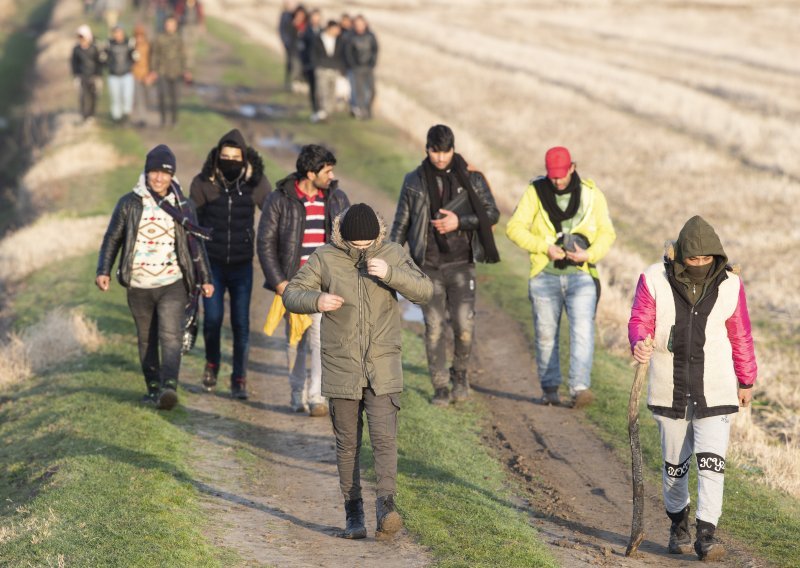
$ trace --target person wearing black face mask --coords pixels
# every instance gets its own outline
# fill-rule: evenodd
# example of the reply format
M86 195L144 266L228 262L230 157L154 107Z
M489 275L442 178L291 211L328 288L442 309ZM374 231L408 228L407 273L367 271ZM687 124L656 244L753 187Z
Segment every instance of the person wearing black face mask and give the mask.
M214 229L213 238L207 245L215 289L214 295L204 300L203 332L206 352L206 364L202 380L204 388L211 393L216 386L221 358L221 329L224 312L224 295L227 288L230 298L231 313L230 317L233 336L233 366L231 376L231 396L240 399L247 399L246 376L249 341L249 311L253 277L252 262L254 254L254 214L256 205L260 210L267 195L273 190L264 170L263 160L258 152L248 145L240 132L235 128L223 136L209 154L201 172L192 181L190 195L202 224Z

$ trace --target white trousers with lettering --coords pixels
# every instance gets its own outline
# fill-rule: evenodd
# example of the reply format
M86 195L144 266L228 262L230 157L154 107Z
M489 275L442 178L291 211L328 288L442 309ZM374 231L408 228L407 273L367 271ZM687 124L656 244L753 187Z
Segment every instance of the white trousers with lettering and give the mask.
M693 454L695 455L698 469L698 492L696 512L696 518L712 524L716 526L721 515L724 481L725 458L729 441L731 415L722 415L698 419L693 416L693 405L689 402L686 418L676 419L654 415L660 431L664 469L662 473L662 483L665 508L670 512L681 512L690 502L688 476Z

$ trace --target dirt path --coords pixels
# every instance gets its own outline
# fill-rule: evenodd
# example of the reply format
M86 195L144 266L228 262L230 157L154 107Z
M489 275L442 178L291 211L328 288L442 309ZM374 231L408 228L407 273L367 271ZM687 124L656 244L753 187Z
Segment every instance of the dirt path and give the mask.
M288 412L289 391L282 335L267 339L260 329L273 296L260 288L259 266L251 311L250 400L245 403L230 400L223 385L220 394L191 397L185 402L190 412L189 426L197 436L195 465L202 480L197 486L205 495L205 505L216 520L210 534L216 543L236 549L247 562L257 565L325 566L423 566L431 562L426 552L405 534L391 543L351 542L336 537L345 517L338 489L332 433L328 419L314 419ZM532 405L530 399L539 392L531 376L533 365L525 335L507 315L480 299L473 376L475 392L483 398L492 415L492 429L484 436L513 474L525 482L531 520L563 566L607 565L652 566L667 562L674 566L696 565L694 556L669 557L663 552L668 529L657 488L647 486L646 539L637 558L625 559L623 554L629 530L631 504L629 466L617 458L578 411ZM236 118L238 108L256 94L206 85L195 89L205 102L236 120L250 141L275 135L268 122ZM340 181L353 202L366 201L391 220L395 203L384 194L348 178ZM291 171L296 154L291 145L269 151L287 172ZM729 543L732 553L724 566L758 566L762 565ZM192 164L197 160L170 132L165 134L179 155L179 163ZM374 502L366 498L368 533L374 535ZM181 377L186 389L200 393L198 376ZM230 371L224 360L221 386ZM220 63L227 61L224 52L216 53ZM369 483L364 494L371 495Z

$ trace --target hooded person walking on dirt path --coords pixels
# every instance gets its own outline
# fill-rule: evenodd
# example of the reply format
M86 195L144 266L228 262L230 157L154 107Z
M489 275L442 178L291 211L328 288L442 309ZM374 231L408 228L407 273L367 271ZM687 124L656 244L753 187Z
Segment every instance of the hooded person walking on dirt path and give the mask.
M184 45L181 35L177 32L178 28L177 20L173 17L168 17L164 24L164 33L158 35L152 46L150 65L151 69L151 81L157 81L158 99L162 127L167 126L167 117L169 114L171 126L175 126L177 122L179 92L181 81L191 81L192 77L187 69Z
M316 250L285 289L283 298L287 308L296 313L322 313L322 393L330 399L330 414L336 439L336 451L340 485L345 501L346 527L342 537L354 539L366 537L359 465L364 412L366 412L375 462L377 537L390 537L402 527L402 520L395 507L397 460L397 420L403 383L401 352L401 319L397 299L397 292L418 305L427 302L433 294L433 285L399 244L385 241L385 226L367 204L355 204L336 219L330 244Z
M257 234L257 250L261 267L265 277L265 287L282 296L289 281L306 262L312 253L319 247L330 241L334 219L349 206L348 198L338 186L333 169L337 160L330 151L319 145L307 145L302 148L296 162L296 172L276 183L276 191L269 194L264 203ZM287 314L287 351L291 396L290 405L293 412L307 412L316 417L328 415L328 407L321 392L320 314L313 314L311 327L305 330L296 348L290 344L289 321ZM311 361L310 376L307 376L306 360L309 353Z
M224 313L224 296L227 288L230 299L230 319L233 336L233 366L230 381L231 394L234 398L247 399L246 380L250 330L249 315L253 280L254 232L255 207L260 208L272 188L264 170L263 160L257 151L248 145L239 130L235 129L221 137L218 143L209 153L201 172L193 179L189 195L196 208L200 224L213 230L213 237L206 245L209 257L215 293L204 301L203 333L205 344L206 363L202 381L205 389L210 392L216 387L221 359L221 331Z
M692 453L696 455L698 475L695 552L701 560L716 560L725 556L725 550L714 534L722 509L725 461L732 415L750 404L757 371L751 327L743 284L731 268L719 238L713 228L699 215L686 221L674 246L674 256L665 255L664 260L649 267L639 278L628 326L628 335L634 358L641 363L649 363L648 405L659 427L664 465L662 484L666 512L671 522L668 550L672 554L691 553L692 545L689 529L690 503L688 474ZM644 342L648 336L655 341L649 348Z
M595 313L599 296L599 283L596 265L608 252L616 237L604 195L592 180L580 178L567 148L555 147L548 150L545 157L546 175L531 181L507 225L507 235L511 241L530 253L531 267L529 286L529 297L532 303L537 368L543 394L539 402L546 405L560 405L561 401L558 391L562 381L559 354L559 337L562 312L566 310L570 333L569 389L572 405L579 408L591 404L593 397L590 388L594 346Z
M116 274L119 283L127 289L128 304L136 324L140 359L147 390L142 402L168 411L178 403L177 389L187 308L192 296L200 291L205 298L211 297L214 292L208 260L203 242L209 238L210 233L198 225L192 205L184 196L175 175L176 161L174 153L165 145L158 145L147 154L144 169L134 189L118 200L100 249L95 282L102 292L109 290L111 269L119 253L120 259Z
M77 43L73 49L71 57L71 67L74 80L79 89L79 106L81 114L84 120L92 119L95 114L98 92L98 84L101 80L102 66L102 59L100 51L94 42L92 31L88 25L81 25L77 30Z
M428 130L426 148L427 156L420 166L405 176L391 232L391 240L402 245L408 243L411 256L435 285L433 298L423 308L428 366L434 390L432 404L446 406L451 402L450 384L452 384L452 400L459 403L469 397L468 369L474 330L474 312L476 289L475 262L499 262L491 228L499 220L499 212L484 174L469 169L466 162L454 149L454 134L447 125L435 125ZM453 363L448 372L446 361L446 332L448 311L454 337Z

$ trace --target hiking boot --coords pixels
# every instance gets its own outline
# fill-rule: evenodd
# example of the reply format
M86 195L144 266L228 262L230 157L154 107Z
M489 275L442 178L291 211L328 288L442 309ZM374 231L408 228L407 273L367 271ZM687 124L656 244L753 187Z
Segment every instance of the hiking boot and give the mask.
M435 389L434 394L431 403L436 406L445 406L449 405L450 401L450 391L448 387L439 387Z
M157 393L153 393L147 392L140 400L140 404L147 406L155 406L157 399Z
M173 379L169 379L164 381L161 389L158 395L157 404L157 408L161 410L170 410L175 407L178 401L177 390L177 380Z
M666 512L671 521L670 534L668 546L668 552L671 554L690 554L693 550L692 541L689 529L689 519L690 507L686 506L682 511L675 513Z
M726 551L723 545L714 536L716 525L697 519L697 537L694 545L694 549L698 557L702 561L718 561L725 557Z
M298 413L304 412L308 412L309 409L304 399L304 393L301 389L297 391L292 391L291 396L290 406L292 411Z
M395 510L394 499L393 495L382 497L378 497L376 504L376 517L377 521L376 538L381 539L389 539L402 528L403 522L399 513Z
M339 535L343 538L350 539L361 539L365 538L367 533L365 525L363 503L363 499L345 500L346 524L346 529Z
M594 399L594 396L590 389L587 388L576 392L572 397L572 407L578 409L584 408L592 403Z
M453 385L452 396L452 400L457 403L466 401L469 397L469 388L466 370L457 371L450 367L450 374Z
M248 400L248 394L246 388L246 377L231 377L231 396L236 399L243 400Z
M217 384L217 377L219 369L219 365L207 362L203 373L202 382L203 387L206 392L212 392Z
M309 415L312 417L323 417L329 415L329 409L328 405L324 402L320 403L312 403L310 406Z
M539 404L544 405L561 406L561 400L558 391L558 387L543 387L543 396L534 400Z

